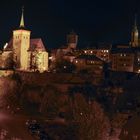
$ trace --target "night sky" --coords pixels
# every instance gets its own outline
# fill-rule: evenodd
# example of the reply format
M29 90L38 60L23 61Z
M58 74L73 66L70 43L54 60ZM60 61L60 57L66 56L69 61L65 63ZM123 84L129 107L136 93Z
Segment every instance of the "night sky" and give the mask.
M66 43L66 34L73 30L79 35L79 42L78 47L85 47L93 44L98 42L115 43L128 43L130 39L130 34L134 21L134 16L137 12L139 30L140 28L140 1L132 0L72 0L29 0L25 1L15 0L4 0L6 1L1 1L0 6L0 42L1 48L4 43L8 41L12 35L12 30L17 28L19 25L21 14L21 8L24 4L25 14L24 13L25 20L25 24L26 28L32 31L31 38L40 37L44 40L43 41L47 48L51 48L60 47L61 45Z

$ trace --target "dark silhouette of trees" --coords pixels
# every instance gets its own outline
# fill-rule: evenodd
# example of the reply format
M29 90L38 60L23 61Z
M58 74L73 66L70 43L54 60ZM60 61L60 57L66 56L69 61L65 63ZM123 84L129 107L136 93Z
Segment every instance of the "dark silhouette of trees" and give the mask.
M100 140L106 140L108 139L108 135L110 130L110 126L109 121L106 115L105 115L103 110L99 104L95 101L87 102L83 96L84 95L78 94L76 94L74 98L73 113L73 117L75 122L77 122L79 127L78 130L78 135L80 140L93 140L91 139Z
M55 64L55 70L58 72L65 72L70 73L74 71L75 71L76 67L74 64L66 60L60 60L62 61L57 61Z

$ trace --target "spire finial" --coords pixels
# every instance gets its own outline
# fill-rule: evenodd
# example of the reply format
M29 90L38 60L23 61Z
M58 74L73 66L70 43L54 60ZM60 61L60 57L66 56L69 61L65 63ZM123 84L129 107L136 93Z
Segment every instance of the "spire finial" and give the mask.
M134 30L135 30L139 29L137 27L137 14L135 14L134 26Z
M24 24L24 6L22 6L22 12L20 24L20 28L24 28L25 27Z

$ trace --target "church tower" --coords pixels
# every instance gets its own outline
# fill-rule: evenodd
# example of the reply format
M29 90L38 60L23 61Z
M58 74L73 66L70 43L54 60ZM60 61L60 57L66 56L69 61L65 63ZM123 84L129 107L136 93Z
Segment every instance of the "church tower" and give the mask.
M72 49L76 49L78 41L78 35L73 31L71 32L67 35L67 43L68 47Z
M29 62L28 57L29 59L28 55L28 51L30 46L30 35L31 31L25 29L24 20L24 8L22 8L22 12L21 17L20 25L18 29L13 31L13 57L15 64L15 68L18 69L23 70L27 70L29 66Z
M134 47L138 47L139 44L138 41L139 43L138 39L139 35L137 25L137 18L135 14L135 19L133 28L131 34L131 46Z

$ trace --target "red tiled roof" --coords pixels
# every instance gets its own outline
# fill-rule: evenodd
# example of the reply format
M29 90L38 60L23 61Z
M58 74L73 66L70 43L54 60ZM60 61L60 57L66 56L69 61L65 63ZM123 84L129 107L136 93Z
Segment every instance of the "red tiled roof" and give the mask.
M29 51L33 51L38 50L45 51L46 50L44 45L41 39L42 38L39 38L35 39L31 39L30 42L30 46Z
M41 39L42 38L39 38L35 39L30 39L30 46L29 51L39 50L44 51L45 51L45 47ZM7 46L4 50L7 51L12 51L13 47L13 38L11 38Z

